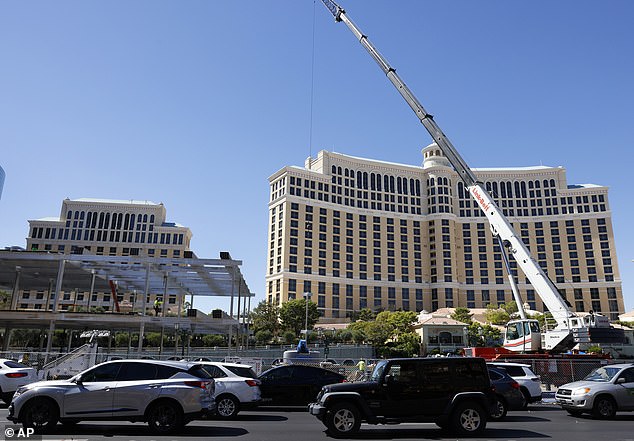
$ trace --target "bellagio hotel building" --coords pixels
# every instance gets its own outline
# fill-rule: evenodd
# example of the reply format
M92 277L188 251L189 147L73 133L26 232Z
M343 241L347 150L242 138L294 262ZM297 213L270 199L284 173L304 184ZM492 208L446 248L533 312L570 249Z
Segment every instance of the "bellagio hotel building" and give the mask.
M489 229L488 222L439 148L433 144L423 149L423 167L389 163L320 150L316 158L308 158L304 167L287 166L270 177L270 188L266 294L268 301L278 305L295 298L301 299L309 293L324 322L344 321L354 312L364 308L375 310L433 311L445 307L481 308L514 301L500 250ZM553 281L574 312L596 311L615 319L625 311L606 186L588 184L568 185L563 167L536 166L474 170L530 250L532 255ZM544 311L544 304L511 256L511 267L523 301L533 310Z

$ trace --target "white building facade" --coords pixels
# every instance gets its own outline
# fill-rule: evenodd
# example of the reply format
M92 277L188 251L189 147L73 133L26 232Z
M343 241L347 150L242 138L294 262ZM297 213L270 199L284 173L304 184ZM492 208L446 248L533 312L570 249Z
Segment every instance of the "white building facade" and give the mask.
M430 311L446 307L478 308L514 301L499 248L491 233L486 219L469 195L459 177L436 145L432 144L422 151L424 160L422 167L391 163L320 151L316 158L308 158L304 168L287 166L270 177L268 257L266 279L266 300L279 305L310 292L312 301L317 303L323 321L342 321L360 309ZM533 256L548 274L574 311L597 311L617 320L624 307L611 219L607 187L596 185L567 185L565 168L539 166L474 170L530 249ZM534 310L543 310L544 304L511 258L511 267L523 299Z
M27 250L51 252L66 254L89 254L109 256L131 256L177 258L194 257L189 248L192 234L189 228L166 220L166 210L163 204L146 201L93 199L84 198L80 199L65 199L62 204L60 216L33 220L29 220L29 235L27 239ZM62 311L74 308L113 310L112 292L64 292L57 305ZM54 302L54 294L47 291L32 292L22 290L17 305L18 309L33 309L40 310L51 309ZM138 305L142 303L141 297L134 294L127 294L129 298L120 297L117 301ZM173 295L163 300L166 309L177 309L177 296ZM162 298L161 293L149 295L145 303L150 309L157 295Z

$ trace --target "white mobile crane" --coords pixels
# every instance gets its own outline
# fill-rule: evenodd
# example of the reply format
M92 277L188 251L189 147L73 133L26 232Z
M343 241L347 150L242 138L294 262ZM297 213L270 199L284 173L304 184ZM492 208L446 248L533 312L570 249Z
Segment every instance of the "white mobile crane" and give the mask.
M618 342L623 340L623 332L610 326L608 318L591 312L587 316L581 317L574 313L559 293L555 286L535 260L531 256L528 249L487 191L434 120L432 115L428 113L398 75L367 38L347 16L345 10L332 0L321 0L334 17L336 22L343 22L355 36L379 66L416 115L463 181L469 192L488 219L492 233L497 238L508 272L508 276L521 319L508 322L503 346L510 351L521 352L533 352L541 350L559 352L571 349L578 343ZM505 252L505 248L512 255L557 323L556 328L541 332L537 320L527 318Z

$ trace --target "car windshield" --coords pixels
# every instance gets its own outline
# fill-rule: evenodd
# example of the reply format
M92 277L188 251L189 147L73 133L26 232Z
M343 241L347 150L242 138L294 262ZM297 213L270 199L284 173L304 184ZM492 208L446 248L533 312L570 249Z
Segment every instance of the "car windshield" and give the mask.
M605 367L600 367L591 372L588 376L584 377L586 381L607 382L612 380L612 379L620 370L619 368Z
M379 381L385 369L387 363L386 359L382 361L378 362L372 373L371 378L370 376L370 381L377 382Z

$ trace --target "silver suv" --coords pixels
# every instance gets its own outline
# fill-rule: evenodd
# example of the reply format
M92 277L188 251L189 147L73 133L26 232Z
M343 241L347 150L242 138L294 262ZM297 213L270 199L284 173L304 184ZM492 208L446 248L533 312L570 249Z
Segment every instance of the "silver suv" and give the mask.
M592 371L584 380L565 384L559 387L556 393L556 402L571 415L578 416L585 412L591 413L595 418L606 419L614 418L617 411L634 411L634 364L629 363L603 366Z
M213 412L215 408L213 397L215 383L201 367L199 363L149 360L118 360L99 364L67 380L35 382L19 388L13 397L7 418L14 423L21 423L26 427L33 427L39 432L45 432L60 422L64 424L74 424L83 420L107 420L142 421L147 422L151 431L158 434L174 432L192 420Z

